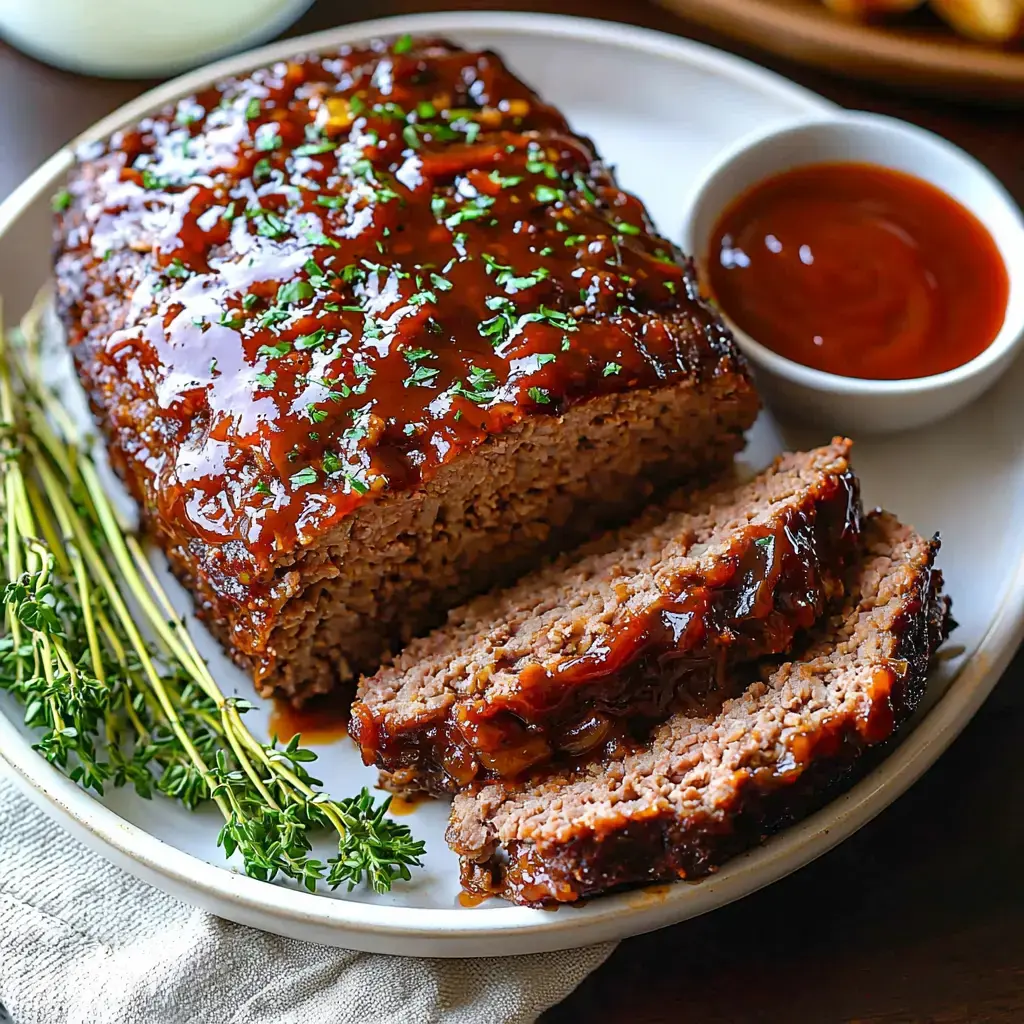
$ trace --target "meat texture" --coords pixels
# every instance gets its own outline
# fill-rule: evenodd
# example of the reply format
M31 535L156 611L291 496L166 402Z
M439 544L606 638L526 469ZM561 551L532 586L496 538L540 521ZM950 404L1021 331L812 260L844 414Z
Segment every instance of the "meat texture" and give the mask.
M718 318L700 299L690 263L653 229L640 201L620 189L592 146L489 53L463 51L442 41L402 39L324 56L304 56L222 82L84 151L58 204L56 270L60 314L115 465L140 503L146 523L197 600L199 610L237 658L252 667L259 689L301 700L377 668L382 656L441 620L449 607L536 564L537 558L637 512L656 488L705 475L729 463L758 408L747 370Z
M658 728L645 746L630 753L541 777L521 785L488 784L456 796L447 838L462 860L464 884L470 889L529 904L572 901L624 885L700 876L815 805L835 781L854 768L865 750L888 739L917 706L924 692L929 660L950 629L949 600L941 595L942 574L932 567L938 539L929 542L885 513L867 521L865 553L849 574L845 604L813 633L801 654L779 666L764 666L761 676L710 716L681 709Z
M513 779L555 757L577 757L616 745L624 735L642 735L665 717L674 698L717 699L718 681L733 663L787 650L797 632L813 625L842 590L844 566L859 549L861 514L857 481L848 463L850 442L838 439L830 447L780 458L771 468L746 484L727 478L704 492L682 492L629 526L494 595L478 599L451 613L447 626L409 645L394 663L360 685L350 727L367 763L385 768L388 788L454 792L479 779Z

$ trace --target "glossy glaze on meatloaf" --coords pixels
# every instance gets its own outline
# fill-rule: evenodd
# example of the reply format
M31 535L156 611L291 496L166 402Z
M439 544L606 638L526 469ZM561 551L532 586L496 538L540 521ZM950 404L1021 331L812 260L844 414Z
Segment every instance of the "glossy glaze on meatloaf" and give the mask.
M592 146L490 53L466 52L443 42L403 39L324 56L302 56L214 86L82 152L57 218L58 307L113 460L203 614L239 660L252 666L260 689L300 700L378 666L381 656L440 620L452 605L533 565L538 556L636 512L654 489L727 465L758 409L747 371L723 326L699 297L690 264L652 229L641 201L620 189Z
M462 859L463 882L471 891L499 894L516 902L535 904L570 901L625 885L700 876L819 803L834 782L855 767L866 749L886 741L918 705L925 690L929 661L951 627L948 598L942 597L942 574L932 567L938 540L928 541L883 513L868 519L864 554L849 574L846 604L816 630L805 648L779 667L766 666L762 676L711 716L681 710L656 730L647 745L625 756L595 760L582 768L550 774L518 787L493 783L456 796L447 838Z
M769 469L743 484L728 477L708 490L678 494L668 506L650 508L637 523L609 534L574 557L523 578L515 586L452 611L447 626L411 643L390 666L360 684L349 727L367 762L385 769L384 784L395 790L455 791L482 779L513 779L554 759L592 756L619 743L624 735L646 735L683 693L695 703L717 699L720 681L736 663L786 651L799 631L810 628L842 593L844 569L859 551L861 516L858 482L848 463L850 442L840 439L827 448L782 457Z

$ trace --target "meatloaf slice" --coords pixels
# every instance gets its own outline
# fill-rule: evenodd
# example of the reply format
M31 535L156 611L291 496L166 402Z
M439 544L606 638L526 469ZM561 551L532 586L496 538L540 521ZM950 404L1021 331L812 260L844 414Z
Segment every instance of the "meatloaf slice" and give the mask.
M464 884L473 891L498 894L525 904L571 901L623 885L700 876L804 811L871 746L886 741L921 701L930 658L950 629L949 600L941 595L942 576L932 566L938 540L929 542L885 513L867 520L865 554L849 574L846 604L814 633L801 657L769 670L711 716L681 710L657 729L644 749L539 778L522 786L488 784L456 796L447 838L462 860Z
M758 409L747 370L716 315L700 298L689 262L655 232L640 201L620 189L592 146L490 54L405 38L323 56L305 55L211 87L84 151L58 203L56 273L59 310L113 461L206 619L267 694L276 691L299 701L377 667L383 654L440 621L449 607L536 564L537 557L636 513L654 490L728 465Z
M636 523L549 568L529 575L507 591L481 598L451 613L447 626L409 645L392 665L360 684L349 728L367 762L386 769L385 784L399 790L457 791L476 779L512 779L556 756L578 756L601 748L625 728L641 733L665 718L677 689L696 699L712 691L726 664L787 650L796 632L813 624L842 589L843 567L859 546L861 514L857 482L848 464L850 442L838 439L831 447L784 457L749 483L728 481L649 511Z

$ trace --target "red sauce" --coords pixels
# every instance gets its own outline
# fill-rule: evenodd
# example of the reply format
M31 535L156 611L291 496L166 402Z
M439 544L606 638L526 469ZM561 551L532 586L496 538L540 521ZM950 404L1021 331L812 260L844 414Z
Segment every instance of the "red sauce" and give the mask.
M423 803L430 798L428 794L422 793L415 793L407 795L394 795L390 797L389 812L394 817L410 815Z
M280 742L287 743L294 735L300 735L304 744L323 744L336 741L347 734L348 708L341 703L331 700L314 700L299 708L293 707L283 701L275 701L269 724L271 734L277 736Z
M722 215L713 233L707 263L708 287L726 314L743 330L774 351L807 366L848 377L879 379L917 378L948 371L967 362L989 347L1003 324L1009 287L1005 265L990 234L970 212L941 190L911 175L867 164L835 163L799 168L768 179L739 197Z
M465 908L473 908L477 907L490 898L490 895L472 892L464 891L459 892L458 899L459 905Z

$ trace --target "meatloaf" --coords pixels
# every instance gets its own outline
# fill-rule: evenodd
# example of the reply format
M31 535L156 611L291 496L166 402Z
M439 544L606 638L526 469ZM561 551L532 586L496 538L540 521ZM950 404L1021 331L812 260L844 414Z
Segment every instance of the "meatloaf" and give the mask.
M703 476L729 463L758 410L748 372L716 314L700 299L690 263L654 230L640 201L620 189L596 150L490 53L405 37L323 56L301 56L216 85L82 150L65 192L57 196L56 271L59 312L113 460L202 614L238 659L252 668L259 690L301 700L377 667L383 655L444 618L447 608L536 564L538 557L636 513L656 487Z
M929 541L882 513L867 522L865 553L849 574L846 604L818 628L799 657L768 670L711 716L682 709L660 726L644 748L518 785L488 784L456 796L447 838L462 860L464 884L470 889L529 904L571 901L624 885L700 876L810 807L836 778L850 771L864 750L887 739L921 701L930 658L949 630L949 601L941 595L942 574L932 567L938 539Z
M557 756L578 757L598 750L624 731L642 734L667 716L670 703L681 691L695 701L717 689L717 680L731 663L786 651L798 630L812 626L842 590L843 568L859 548L861 513L857 481L848 463L850 442L838 438L830 447L780 458L770 469L745 484L729 480L704 491L685 493L573 557L526 577L509 590L478 599L451 613L447 626L409 645L393 664L361 683L349 727L367 762L385 768L388 788L454 792L479 779L513 779Z

